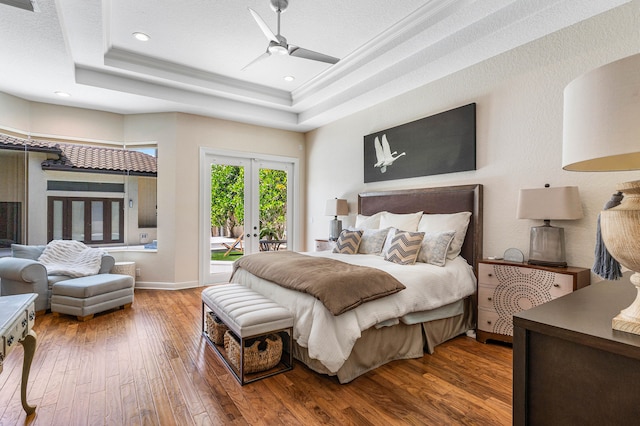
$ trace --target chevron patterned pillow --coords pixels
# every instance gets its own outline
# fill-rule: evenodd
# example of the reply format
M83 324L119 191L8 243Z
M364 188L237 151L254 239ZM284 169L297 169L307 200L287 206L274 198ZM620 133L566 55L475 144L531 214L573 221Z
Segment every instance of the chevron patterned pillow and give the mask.
M404 265L411 265L415 263L417 259L424 235L424 232L415 232L397 231L391 242L390 246L384 257L388 261Z
M357 254L358 250L362 237L362 231L358 230L343 230L340 235L333 250L334 253L351 254Z

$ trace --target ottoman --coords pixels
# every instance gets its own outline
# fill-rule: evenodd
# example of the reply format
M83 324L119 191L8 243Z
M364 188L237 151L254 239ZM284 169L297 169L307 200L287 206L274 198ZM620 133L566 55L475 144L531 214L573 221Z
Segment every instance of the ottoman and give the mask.
M117 274L99 274L95 275L66 280L55 283L52 288L51 305L51 311L55 314L67 314L77 316L78 320L83 321L89 320L96 314L110 309L122 307L127 308L133 303L134 295L134 282L132 276Z

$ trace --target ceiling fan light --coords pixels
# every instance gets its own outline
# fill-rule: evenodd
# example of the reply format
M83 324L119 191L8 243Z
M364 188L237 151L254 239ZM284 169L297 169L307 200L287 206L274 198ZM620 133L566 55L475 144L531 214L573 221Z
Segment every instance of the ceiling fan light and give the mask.
M271 54L284 55L288 54L288 49L284 46L276 44L272 44L274 45L270 45L268 49Z

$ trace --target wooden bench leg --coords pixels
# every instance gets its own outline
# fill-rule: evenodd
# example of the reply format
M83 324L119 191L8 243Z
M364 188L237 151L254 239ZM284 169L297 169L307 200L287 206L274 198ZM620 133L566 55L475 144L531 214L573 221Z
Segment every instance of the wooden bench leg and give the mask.
M56 312L52 312L52 315L55 317L59 317L61 314L62 313Z
M127 309L131 308L132 304L133 303L128 303L122 306L123 309Z

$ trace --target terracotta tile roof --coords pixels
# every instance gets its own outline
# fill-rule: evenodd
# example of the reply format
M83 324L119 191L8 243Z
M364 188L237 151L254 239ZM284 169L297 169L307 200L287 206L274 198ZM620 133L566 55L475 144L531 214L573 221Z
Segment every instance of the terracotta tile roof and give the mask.
M52 142L30 139L25 139L2 134L0 134L0 149L23 150L28 149L26 150L41 152L55 152L59 151Z
M127 171L132 174L150 176L157 176L157 158L142 152L123 149L73 144L61 143L13 137L8 135L0 134L0 149L25 150L39 152L51 152L57 154L59 158L45 160L42 164L42 169L92 172L97 173L123 173Z

